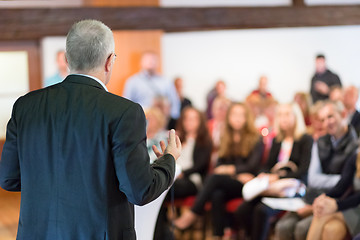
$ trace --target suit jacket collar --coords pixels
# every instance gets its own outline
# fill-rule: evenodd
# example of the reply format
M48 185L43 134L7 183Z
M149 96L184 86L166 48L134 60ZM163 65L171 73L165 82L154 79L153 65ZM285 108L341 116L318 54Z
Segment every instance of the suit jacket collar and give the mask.
M95 80L89 77L81 75L73 74L69 74L64 80L64 82L69 82L78 84L82 84L87 85L101 89L105 91L106 91L102 85Z

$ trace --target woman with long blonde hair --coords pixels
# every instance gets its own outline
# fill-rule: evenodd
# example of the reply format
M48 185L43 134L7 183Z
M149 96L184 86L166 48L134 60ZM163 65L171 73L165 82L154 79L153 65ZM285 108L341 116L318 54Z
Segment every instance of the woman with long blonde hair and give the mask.
M274 127L276 132L276 136L273 141L268 159L264 169L257 179L267 181L268 188L259 195L258 197L248 201L244 201L240 206L235 213L240 228L244 228L247 235L253 240L263 240L267 239L268 233L270 226L270 218L280 212L265 205L261 201L262 196L283 197L289 197L290 190L293 190L295 195L298 187L302 186L301 181L305 182L311 156L311 150L313 141L311 136L307 135L304 119L301 110L295 102L289 104L281 104L277 107Z
M242 196L242 189L243 185L254 177L258 173L263 150L263 142L254 125L254 121L252 115L247 106L242 103L233 103L227 112L225 128L221 141L219 152L219 159L217 165L214 170L214 174L209 176L206 180L203 188L197 196L195 203L191 210L187 211L179 218L174 221L174 225L179 229L186 229L194 223L198 216L202 215L207 201L212 201L213 231L214 239L221 239L224 233L225 224L227 221L225 205L228 200Z

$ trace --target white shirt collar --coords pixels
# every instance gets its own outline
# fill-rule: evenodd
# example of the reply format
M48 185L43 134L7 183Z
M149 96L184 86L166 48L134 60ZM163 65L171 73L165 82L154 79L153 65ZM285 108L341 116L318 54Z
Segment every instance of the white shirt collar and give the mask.
M89 75L83 74L73 73L75 74L69 74L72 75L78 75L87 77L92 79L96 81L108 92L108 90L104 83L97 78Z

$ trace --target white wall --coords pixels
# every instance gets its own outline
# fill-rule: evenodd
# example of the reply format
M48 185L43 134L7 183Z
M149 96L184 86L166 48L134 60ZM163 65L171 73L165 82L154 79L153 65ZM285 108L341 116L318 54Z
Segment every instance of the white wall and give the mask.
M184 91L187 96L191 98L196 106L201 109L205 109L206 103L205 98L206 94L211 88L216 80L220 78L226 81L228 88L228 95L235 100L243 100L252 89L256 88L258 79L262 73L269 77L269 87L275 98L282 102L291 101L296 91L309 91L310 80L314 72L314 58L318 52L326 55L329 68L339 75L344 85L354 84L359 87L360 81L358 67L360 60L360 26L341 26L336 27L289 28L273 29L238 30L212 31L180 33L165 33L162 39L163 74L170 78L177 76L182 76L185 82Z

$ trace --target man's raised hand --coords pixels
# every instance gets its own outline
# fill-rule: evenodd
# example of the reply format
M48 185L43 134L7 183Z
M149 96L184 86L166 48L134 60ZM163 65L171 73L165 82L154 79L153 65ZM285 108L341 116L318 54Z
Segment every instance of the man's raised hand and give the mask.
M158 158L162 156L164 154L171 154L175 159L176 160L178 159L181 153L182 145L181 147L181 142L179 138L176 134L174 129L173 129L169 131L169 133L168 146L166 147L164 142L162 141L160 141L160 146L163 153L160 152L158 148L154 145L153 144L152 148L154 152Z

